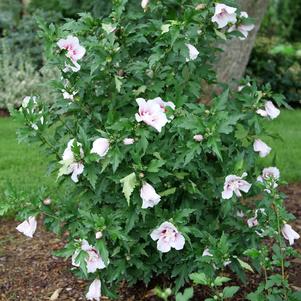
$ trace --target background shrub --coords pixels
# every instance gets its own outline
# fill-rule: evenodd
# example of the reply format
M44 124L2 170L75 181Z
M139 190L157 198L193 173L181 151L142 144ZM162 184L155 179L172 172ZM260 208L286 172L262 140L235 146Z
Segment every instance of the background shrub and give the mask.
M53 94L46 84L46 83L59 75L55 68L48 67L44 67L38 71L35 66L27 55L23 55L20 53L16 53L10 50L11 49L2 43L0 59L0 65L1 69L0 78L0 84L2 88L0 91L0 108L7 108L10 110L20 106L25 95L43 95L43 100L46 102L51 102Z
M274 91L283 94L291 105L296 106L300 105L301 97L301 40L300 36L301 4L299 0L291 0L285 1L271 0L268 11L265 17L248 65L247 74L257 79L259 83L269 83Z

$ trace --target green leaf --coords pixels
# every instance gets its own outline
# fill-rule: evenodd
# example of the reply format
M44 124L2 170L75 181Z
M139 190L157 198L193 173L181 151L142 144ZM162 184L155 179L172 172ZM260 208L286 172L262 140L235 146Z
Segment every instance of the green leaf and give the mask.
M98 173L97 174L98 169L96 165L93 164L93 165L88 166L85 170L86 177L93 188L94 190L95 188L95 186L97 181L97 177Z
M225 287L223 290L223 297L226 298L230 298L234 296L236 294L240 287L238 286L233 286L229 287Z
M224 40L228 40L227 39L226 35L222 32L217 30L218 29L214 29L216 35L220 38Z
M264 300L264 296L262 296L258 293L254 292L256 293L250 293L246 296L247 300L254 301L262 301Z
M163 24L161 27L162 34L169 32L169 27L170 29L171 24Z
M178 293L176 296L176 301L188 301L192 298L194 294L193 289L191 286L190 288L186 288L183 293L182 295L182 293Z
M194 284L207 285L209 284L209 281L207 277L204 273L193 273L189 275L189 277L193 282Z
M148 172L155 173L159 172L161 166L162 167L165 163L167 161L162 160L158 160L152 159L147 169Z
M297 292L294 292L291 297L292 301L301 301L301 291Z
M218 276L214 281L214 285L219 286L223 285L225 283L230 281L231 279L227 277L222 277Z
M241 259L237 258L238 262L240 263L241 267L249 271L254 273L254 271L250 265L246 262L242 261Z
M235 138L237 138L239 140L246 138L248 135L248 130L247 130L240 124L238 124L237 127L237 129L235 133Z
M128 205L130 204L130 197L134 189L137 184L136 174L134 173L132 173L120 180L120 184L121 182L123 185L123 190L122 190L124 194L127 201Z
M118 92L120 93L122 84L122 80L121 82L122 77L115 75L115 85Z
M105 24L107 23L103 23L102 26L103 30L108 34L112 33L116 28L117 27L112 24L110 23Z
M98 250L106 266L108 265L109 261L109 254L104 241L103 239L98 239L96 242L96 247Z
M176 192L176 188L174 187L172 188L170 188L164 191L159 193L161 197L162 195L162 197L165 196L166 196L174 194Z

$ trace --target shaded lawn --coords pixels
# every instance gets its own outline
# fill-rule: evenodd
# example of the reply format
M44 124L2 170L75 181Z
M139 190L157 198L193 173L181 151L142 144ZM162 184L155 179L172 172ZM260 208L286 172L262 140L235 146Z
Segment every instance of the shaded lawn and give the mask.
M16 137L16 131L20 124L9 118L0 118L0 200L0 204L7 199L6 195L6 191L9 191L21 199L25 196L34 197L38 190L43 186L47 187L47 190L54 191L56 186L55 180L56 182L55 176L50 176L46 175L47 169L47 159L39 150L38 145L32 144L18 144Z
M272 149L271 154L262 160L261 163L263 167L273 166L273 158L276 154L276 165L280 170L282 179L290 183L294 182L301 181L301 110L282 110L280 115L277 119L265 122L267 127L271 132L279 134L283 140L274 139L270 137L265 137L264 140Z

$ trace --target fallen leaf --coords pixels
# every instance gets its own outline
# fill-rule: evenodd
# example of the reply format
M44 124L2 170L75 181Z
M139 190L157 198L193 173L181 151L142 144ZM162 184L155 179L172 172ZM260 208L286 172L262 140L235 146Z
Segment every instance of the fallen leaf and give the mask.
M58 288L60 289L55 290L53 294L51 295L50 300L53 301L58 299L60 292L61 294L62 288Z

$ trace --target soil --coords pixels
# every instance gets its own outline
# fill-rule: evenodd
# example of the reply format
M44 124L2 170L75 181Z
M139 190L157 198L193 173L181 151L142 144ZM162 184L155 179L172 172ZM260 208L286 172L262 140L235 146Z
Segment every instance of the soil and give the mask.
M41 227L39 227L33 239L27 238L15 230L17 223L10 220L2 220L0 223L0 301L33 301L56 300L62 301L66 300L71 301L85 300L85 293L88 285L85 281L75 278L70 271L70 260L65 261L61 258L58 258L52 255L53 250L59 249L63 246L63 242L55 237L52 233L47 232ZM288 210L296 216L293 226L296 231L301 233L301 207L299 202L301 201L301 183L299 184L291 184L281 188L288 196L286 203ZM152 289L156 284L155 279L149 287L140 284L130 289L127 288L125 282L121 287L119 301L157 301L161 300L154 296ZM301 279L299 274L301 270L301 259L294 259L288 272L289 276L289 280L294 289L301 290ZM249 275L248 282L246 285L238 284L242 287L234 300L245 300L244 296L249 292L255 289L260 280L260 276L255 273ZM193 300L201 301L208 297L208 291L203 287L195 287L195 296ZM293 246L301 252L301 239ZM108 298L102 297L102 301L108 301ZM235 282L230 284L235 285Z
M10 115L8 110L6 109L4 109L0 108L0 118L3 117L9 117Z

